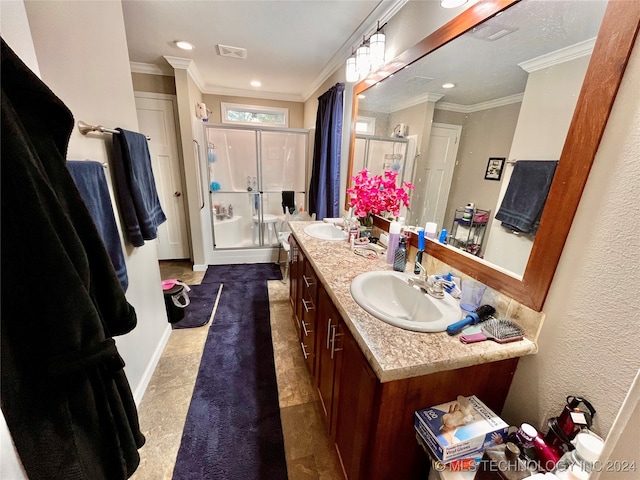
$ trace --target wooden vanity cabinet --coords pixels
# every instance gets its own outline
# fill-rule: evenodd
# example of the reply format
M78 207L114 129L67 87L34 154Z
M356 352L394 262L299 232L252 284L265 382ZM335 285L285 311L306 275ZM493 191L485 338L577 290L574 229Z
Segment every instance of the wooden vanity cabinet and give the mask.
M497 414L501 413L519 358L513 358L381 383L324 287L319 281L311 265L302 255L302 268L298 264L299 290L308 289L304 279L314 278L316 282L316 308L314 313L315 363L311 372L319 393L325 424L337 451L347 480L421 480L427 479L429 461L416 439L414 427L414 411L456 399L458 395L476 395ZM301 296L295 308L304 310ZM291 281L297 281L292 272ZM307 329L307 320L303 320Z

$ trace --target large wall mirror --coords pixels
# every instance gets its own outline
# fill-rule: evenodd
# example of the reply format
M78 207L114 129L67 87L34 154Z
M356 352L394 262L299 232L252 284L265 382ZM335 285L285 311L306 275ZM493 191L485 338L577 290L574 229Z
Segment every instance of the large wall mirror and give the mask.
M450 246L428 241L428 253L536 310L541 310L639 28L640 2L625 0L553 0L486 0L477 3L354 87L354 122L348 178L361 168L356 145L356 124L366 125L370 134L383 138L401 135L414 143L417 157L403 166L405 179L412 179L416 185L407 217L408 224L423 226L429 220L450 231L462 224L462 238L470 238L464 223L457 222L461 208L470 203L490 214L473 249L451 237ZM557 164L536 234L517 232L494 218L509 185L516 162L533 160ZM453 88L443 88L444 83L453 83Z

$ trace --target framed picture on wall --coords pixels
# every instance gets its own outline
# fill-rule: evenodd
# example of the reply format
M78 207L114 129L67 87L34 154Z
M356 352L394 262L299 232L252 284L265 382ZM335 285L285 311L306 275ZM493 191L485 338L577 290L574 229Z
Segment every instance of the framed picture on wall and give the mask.
M485 180L491 180L500 181L502 174L504 165L506 158L502 157L503 158L495 157L489 158L485 174Z

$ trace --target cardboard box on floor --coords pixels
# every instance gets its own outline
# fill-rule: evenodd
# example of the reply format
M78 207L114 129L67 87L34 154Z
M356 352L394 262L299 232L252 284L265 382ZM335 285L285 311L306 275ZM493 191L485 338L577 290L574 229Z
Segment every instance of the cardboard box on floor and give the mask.
M481 401L475 396L466 397L460 396L456 400L416 411L414 418L414 427L435 458L445 464L457 459L474 456L482 453L485 449L505 442L508 428L507 424Z

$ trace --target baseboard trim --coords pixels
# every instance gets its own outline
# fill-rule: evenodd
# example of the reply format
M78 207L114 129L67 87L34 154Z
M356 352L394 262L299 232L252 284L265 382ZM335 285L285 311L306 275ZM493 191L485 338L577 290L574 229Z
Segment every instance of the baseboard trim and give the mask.
M142 377L133 394L136 406L139 407L141 401L159 361L171 334L172 330L171 325L168 323L162 336L146 368Z
M240 249L218 250L213 251L209 257L209 264L212 265L237 264L256 263L276 263L279 249L277 248Z

